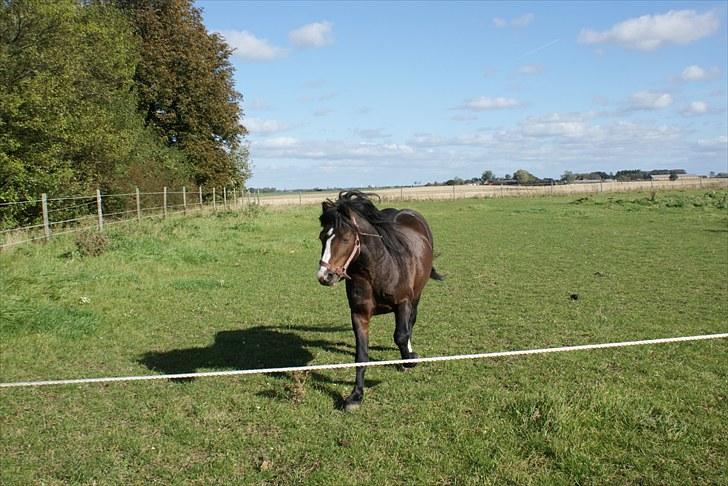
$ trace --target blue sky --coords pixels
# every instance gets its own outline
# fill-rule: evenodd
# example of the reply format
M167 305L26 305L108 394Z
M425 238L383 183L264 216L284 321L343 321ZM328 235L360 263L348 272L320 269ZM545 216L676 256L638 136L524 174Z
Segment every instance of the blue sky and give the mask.
M381 186L479 176L486 168L501 176L523 167L541 177L559 177L566 169L577 172L599 170L681 168L698 173L728 171L727 71L728 39L726 32L728 9L725 2L439 3L275 3L197 1L208 30L221 33L234 49L235 83L242 95L253 169L252 186L286 188Z

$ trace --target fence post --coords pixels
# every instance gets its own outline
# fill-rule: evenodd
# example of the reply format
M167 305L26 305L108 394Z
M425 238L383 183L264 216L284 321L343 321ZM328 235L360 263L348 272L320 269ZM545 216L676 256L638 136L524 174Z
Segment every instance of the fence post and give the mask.
M141 219L141 211L140 196L140 192L138 186L136 189L135 187L136 199L136 204L137 218L139 222Z
M163 189L163 215L165 219L167 216L167 188L166 185Z
M223 198L224 210L227 210L227 194L226 187L223 187Z
M232 202L231 206L233 209L237 206L236 191L235 187L233 187L232 190L233 191L232 196Z
M182 190L183 198L183 211L185 215L187 214L187 210L186 191L186 186L183 186L183 192Z
M50 229L48 216L47 197L47 193L42 193L42 208L43 220L44 230L46 241L50 238L51 234Z
M200 210L204 209L203 208L203 192L202 185L200 185L198 189L199 189L199 200Z
M299 193L299 205L302 205L302 196L300 192Z
M257 189L257 204L259 205L261 204L260 197L260 189Z
M400 200L402 201L404 200L403 193L403 187L401 187L400 190Z
M102 200L100 191L101 190L97 188L96 193L97 204L98 222L98 227L100 231L103 231L103 221Z
M216 211L216 189L214 186L212 190L213 207L213 211L217 212Z

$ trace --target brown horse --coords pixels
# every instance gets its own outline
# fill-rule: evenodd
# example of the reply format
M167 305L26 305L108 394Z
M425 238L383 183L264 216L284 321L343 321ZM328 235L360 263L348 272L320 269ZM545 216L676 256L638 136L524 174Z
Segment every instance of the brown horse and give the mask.
M394 340L400 351L402 359L412 359L418 356L412 351L411 338L421 294L429 278L443 280L433 267L433 238L430 228L422 216L414 210L377 209L370 199L373 195L356 191L340 192L337 201L327 200L322 203L321 226L322 254L317 278L322 285L331 286L346 278L346 290L356 342L356 362L368 362L368 329L372 315L395 312ZM363 399L365 366L356 370L356 381L353 391L344 401L345 410L357 409ZM415 362L404 367L414 367Z

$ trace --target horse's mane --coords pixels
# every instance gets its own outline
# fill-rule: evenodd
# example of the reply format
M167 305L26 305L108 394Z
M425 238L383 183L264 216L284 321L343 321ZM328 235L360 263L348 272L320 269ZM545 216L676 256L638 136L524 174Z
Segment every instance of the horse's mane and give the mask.
M323 210L320 219L322 226L332 225L337 229L345 226L355 231L347 215L352 213L370 223L382 239L384 246L396 260L401 261L409 252L401 234L397 229L394 218L398 211L391 209L380 210L372 203L372 198L380 199L377 194L354 190L340 192L336 200L327 199L322 205Z

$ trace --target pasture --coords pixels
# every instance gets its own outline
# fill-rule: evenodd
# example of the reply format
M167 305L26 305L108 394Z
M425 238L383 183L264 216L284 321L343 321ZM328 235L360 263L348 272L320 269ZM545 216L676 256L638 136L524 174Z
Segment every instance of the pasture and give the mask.
M339 411L340 398L352 389L353 369L299 374L0 390L0 484L35 484L723 484L728 483L728 341L715 341L423 365L404 373L393 367L369 368L364 406L353 414ZM0 253L0 381L127 375L349 362L353 360L353 343L343 285L322 288L314 277L320 253L317 205L169 218L108 228L109 248L98 257L81 256L69 236ZM728 191L697 191L405 202L427 218L435 236L436 269L447 276L444 283L430 282L424 293L412 343L421 357L726 332L728 316ZM398 359L392 315L373 318L369 353L373 360Z

